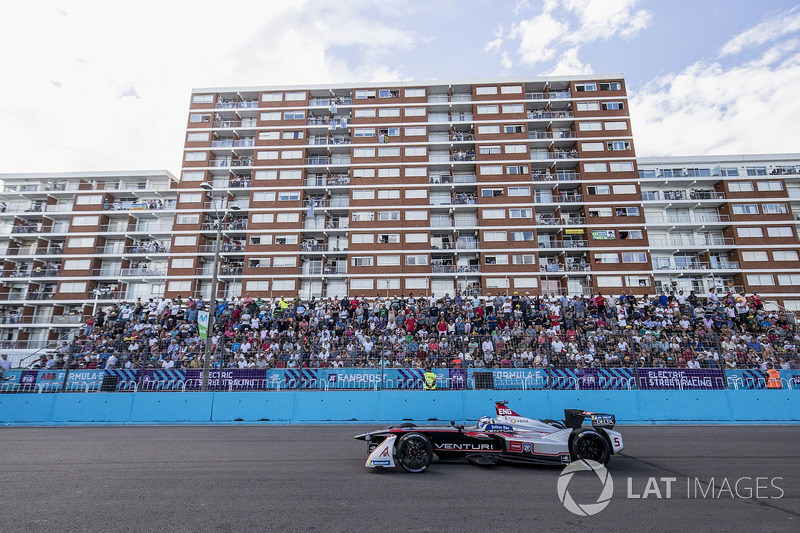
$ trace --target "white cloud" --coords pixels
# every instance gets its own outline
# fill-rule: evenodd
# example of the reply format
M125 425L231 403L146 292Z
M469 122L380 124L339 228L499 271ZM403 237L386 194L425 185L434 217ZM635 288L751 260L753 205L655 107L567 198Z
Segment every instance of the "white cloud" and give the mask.
M555 66L543 74L547 76L562 76L588 74L593 73L591 65L585 64L580 61L578 57L579 48L575 47L565 51L558 59Z
M646 10L633 11L633 7L637 4L638 0L564 0L564 8L576 15L581 26L568 37L570 41L585 43L600 39L608 39L618 34L624 38L630 38L634 36L649 23L651 16Z
M723 68L720 64L697 62L678 74L671 74L653 81L636 94L630 95L632 125L638 155L742 154L792 152L797 152L796 124L800 123L800 106L796 106L796 87L800 86L800 56L797 47L778 45L755 59L729 68Z
M508 53L509 52L504 51L501 55L501 65L504 69L508 70L512 68L513 64L513 63Z
M786 12L782 13L740 33L731 39L723 45L720 51L720 56L724 56L738 53L745 49L772 41L789 34L800 30L800 7L796 7Z
M494 34L495 38L493 41L491 41L484 46L484 52L497 52L500 48L504 41L503 36L504 33L502 25L498 25L498 28Z
M556 55L557 49L556 45L568 28L567 24L557 21L550 13L545 12L530 19L521 21L513 26L510 34L511 38L520 38L520 45L518 51L524 64L531 65L552 59Z

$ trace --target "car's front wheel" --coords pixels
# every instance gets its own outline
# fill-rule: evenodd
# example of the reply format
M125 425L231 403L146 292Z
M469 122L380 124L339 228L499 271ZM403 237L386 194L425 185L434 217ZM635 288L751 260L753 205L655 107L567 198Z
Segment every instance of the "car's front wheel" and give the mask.
M399 438L395 446L397 462L402 468L409 472L416 473L423 472L431 464L433 457L433 449L430 441L425 435L418 433L408 433Z
M606 465L610 459L611 453L611 448L606 438L594 429L585 428L574 430L570 437L569 448L571 456L573 461L582 459L595 461L601 464Z

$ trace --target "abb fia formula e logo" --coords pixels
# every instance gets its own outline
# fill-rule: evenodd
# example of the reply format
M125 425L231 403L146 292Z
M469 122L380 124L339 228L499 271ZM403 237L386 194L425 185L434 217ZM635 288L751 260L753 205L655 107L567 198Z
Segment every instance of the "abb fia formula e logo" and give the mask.
M557 492L560 500L567 510L579 516L591 516L599 513L606 508L610 501L613 494L613 480L610 474L602 464L594 461L581 459L568 465L562 472L559 477L557 484ZM584 472L591 471L597 475L601 482L602 486L602 490L595 503L589 503L579 504L573 498L568 489L570 483L577 472Z

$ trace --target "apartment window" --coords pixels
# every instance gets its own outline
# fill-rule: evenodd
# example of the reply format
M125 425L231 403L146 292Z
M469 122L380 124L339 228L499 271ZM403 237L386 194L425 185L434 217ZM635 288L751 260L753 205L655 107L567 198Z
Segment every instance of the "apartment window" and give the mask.
M427 289L428 285L428 280L425 278L405 278L405 285L406 289L412 289L416 290L423 289Z
M180 193L180 202L185 203L196 203L201 201L202 197L201 193Z
M302 171L298 169L299 170L280 170L280 179L285 180L300 179L302 176Z
M382 89L378 91L378 97L381 98L394 98L399 97L399 90L383 89Z
M405 264L408 266L413 266L428 265L428 255L407 255L405 259Z
M187 136L187 142L204 142L208 141L209 137L209 133L207 131L202 133L189 133Z
M778 281L779 285L800 285L800 274L778 274Z
M643 230L619 230L620 239L643 239Z
M352 235L352 243L357 244L372 244L374 241L374 234L363 234L357 233Z
M579 123L579 131L602 131L602 123L598 121L583 121Z
M424 97L427 91L423 88L407 88L404 92L405 97L407 98Z
M425 233L405 233L405 243L428 243L428 235Z
M356 256L351 258L351 266L356 267L369 267L373 266L373 256Z
M739 169L735 167L721 167L720 170L720 175L723 176L739 176Z
M767 171L766 167L747 167L746 170L746 175L749 176L765 176L767 175Z
M354 118L372 118L376 116L376 108L358 108L354 110Z
M619 263L619 255L616 253L594 253L594 259L595 263Z
M208 94L204 95L193 95L192 102L193 103L204 104L209 103L213 103L214 97L215 96L211 94Z
M622 253L622 263L645 263L648 261L647 257L647 253L643 252L637 252L633 253Z
M249 243L252 245L268 245L272 244L273 239L273 235L256 235L250 236ZM269 266L269 259L263 260L263 259L259 261L259 266Z
M774 284L774 277L770 274L751 274L746 276L748 284L754 286L766 286Z
M388 211L378 211L378 220L383 221L393 221L400 220L400 212L396 210L392 210Z
M281 152L281 159L301 159L303 155L303 150L287 150Z
M306 95L305 91L302 91L298 92L289 92L285 93L285 100L288 101L299 101L304 100L306 99Z
M258 133L258 139L262 141L267 140L278 140L280 137L280 132L276 131L263 131Z
M378 149L378 157L396 157L400 155L400 147L383 147Z
M351 218L354 222L373 221L374 219L374 211L354 211Z
M400 177L400 168L380 168L378 171L378 177L383 178Z
M768 227L767 232L769 237L793 237L794 235L793 231L791 227L786 227L776 226L774 227Z
M577 102L576 107L577 111L600 111L600 103L595 101L593 102Z
M422 177L427 176L427 168L423 167L407 167L405 170L405 176L410 177Z
M482 217L484 220L493 219L501 219L505 218L505 209L482 209Z
M87 284L84 282L63 282L59 284L59 293L82 293L86 291Z
M607 287L623 287L622 276L596 276L596 282L598 287L606 288Z
M732 212L739 215L746 214L759 214L758 204L734 204L732 207Z
M282 280L273 280L273 290L277 292L280 291L295 291L295 279L284 279Z
M400 255L379 255L376 262L377 266L400 266Z
M353 169L353 174L354 178L375 178L375 169L366 169L362 168L360 169Z
M651 286L650 277L630 276L626 276L626 283L628 287L647 287Z
M532 254L513 254L512 257L512 264L517 265L530 265L535 264L535 256Z
M478 125L478 134L500 134L500 125Z
M621 82L600 82L599 85L599 89L602 90L621 90Z
M99 222L99 216L75 216L72 220L72 226L96 226Z
M405 127L405 136L424 136L426 133L426 127L422 126L416 126L412 127Z
M737 233L738 237L747 238L759 238L763 237L763 232L762 228L758 227L737 227Z
M757 181L757 189L760 191L783 191L783 185L781 181Z
M611 172L628 172L634 170L634 166L633 162L610 162L610 168Z
M621 150L630 150L630 141L612 141L607 143L607 149L612 151Z
M374 199L375 194L373 189L354 189L352 193L353 200L370 200Z
M208 114L190 114L190 122L193 123L206 123L210 122L210 115Z
M575 88L576 92L593 91L597 91L597 84L594 82L587 82L583 83L576 83Z
M298 235L275 235L275 245L293 245L297 244L298 240ZM262 244L269 244L264 242L262 240Z
M498 145L487 145L483 146L479 146L479 153L483 155L497 154L501 154L501 147Z
M504 104L502 107L502 111L504 114L513 113L523 113L524 109L523 104Z
M613 212L612 208L596 207L592 207L594 208L589 208L589 217L609 217L613 216Z
M251 280L246 282L246 290L251 292L264 291L269 291L269 280Z
M400 199L400 191L396 189L383 189L378 191L377 195L378 199ZM427 196L427 191L422 191Z
M507 231L483 231L483 240L486 242L503 242L507 240Z
M299 139L303 139L304 137L304 131L298 131L284 131L282 134L282 138L286 140Z
M255 180L274 180L278 178L278 170L257 170L255 173Z
M282 101L283 97L283 93L277 92L275 93L262 93L261 99L263 102L274 101Z
M636 186L632 184L623 184L619 185L613 185L614 194L619 195L632 194L636 194Z
M511 241L515 242L530 241L534 241L534 233L531 231L515 231L511 233Z
M784 214L788 213L788 209L786 204L780 203L766 203L762 205L762 209L764 214Z
M508 175L519 175L528 173L528 169L527 165L510 165L505 168Z
M296 267L296 263L297 257L275 257L273 260L273 266L277 268L283 268Z
M358 99L371 99L376 97L376 91L374 90L356 90L355 93L355 98Z
M612 121L604 123L605 129L609 131L620 130L627 130L628 128L627 122L623 121Z
M426 146L406 146L405 149L405 156L426 156Z
M197 241L197 236L175 236L174 241L174 246L192 246L196 245Z
M353 137L373 137L375 134L375 128L355 128L353 131Z
M603 143L599 142L585 142L581 143L581 147L582 151L588 151L586 152L597 151L604 151Z
M400 117L400 108L380 108L378 111L378 117Z
M392 234L378 234L378 243L385 244L396 244L400 242L400 236L396 232Z
M603 102L602 105L602 109L605 110L621 110L625 109L625 107L624 102L619 101L616 101L612 102Z
M480 168L480 175L502 175L502 165L481 165Z
M531 218L532 214L532 209L528 208L513 208L509 210L509 218Z
M485 278L486 286L487 288L500 289L509 288L509 278L505 277L506 278L493 278Z
M186 152L184 160L188 162L199 161L206 161L206 152Z
M278 193L278 201L296 201L300 199L300 191L282 191Z
M276 193L274 191L268 192L261 191L259 192L253 192L253 202L268 202L275 201L276 197Z
M270 151L261 151L257 152L257 160L277 160L280 152L273 150Z
M605 195L610 194L610 187L607 185L600 185L596 186L588 186L586 190L587 190L587 194L592 195Z
M503 125L503 131L508 134L523 133L525 132L525 125L513 124L511 125ZM499 133L499 129L498 131L493 133ZM479 134L480 132L480 126L479 128Z
M742 261L749 262L762 262L768 261L768 255L766 251L742 251ZM774 255L779 252L773 252L773 256ZM778 260L777 258L774 260Z
M203 181L204 175L204 171L186 171L188 172L183 172L182 177L182 181L191 182Z
M187 215L178 215L176 218L176 224L197 224L199 221L199 214L189 214Z
M773 251L773 261L798 261L798 251ZM765 257L767 252L762 252ZM766 257L762 260L766 262Z
M72 259L70 260L65 260L63 264L63 270L87 270L91 268L91 259Z
M483 258L486 265L508 265L508 254L497 254L495 255L487 255Z
M299 222L299 213L278 213L276 217L276 223L288 223Z
M267 223L273 223L275 219L275 213L253 213L251 219L252 223L256 224Z
M260 115L260 120L263 121L275 121L280 120L281 116L281 114L278 110L273 112L262 112Z
M423 189L406 189L404 192L405 198L410 199L426 199L428 196L428 191Z
M497 86L479 86L475 88L476 95L492 95L497 94Z
M375 148L353 148L353 157L358 158L375 157Z
M522 86L518 85L514 85L510 86L501 86L500 89L501 94L521 94L522 92Z
M505 153L514 154L518 154L527 153L528 149L527 145L505 145Z
M194 258L176 258L171 260L171 268L181 269L190 268L194 268Z
M410 107L405 109L405 116L425 116L426 114L426 108L422 107Z
M749 181L732 181L728 183L728 190L731 192L749 192L754 191L753 182Z
M405 220L428 220L428 214L427 210L409 210L405 212Z
M525 197L530 196L531 192L531 188L526 186L524 187L508 187L508 197Z
M583 167L585 172L589 173L590 172L607 172L607 167L606 163L584 163Z
M477 108L477 114L497 114L499 111L499 105L478 105Z
M640 216L640 211L639 207L616 207L616 216Z

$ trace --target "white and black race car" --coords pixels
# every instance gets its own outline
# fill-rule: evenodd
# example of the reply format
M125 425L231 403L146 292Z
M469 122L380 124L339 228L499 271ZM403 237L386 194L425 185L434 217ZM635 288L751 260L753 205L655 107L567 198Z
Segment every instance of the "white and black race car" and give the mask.
M579 459L592 460L605 465L613 454L618 453L623 449L622 434L612 430L615 424L615 415L595 413L574 409L566 409L564 420L539 420L523 417L508 407L505 402L495 402L496 418L482 417L476 426L457 425L453 422L448 426L419 426L409 423L384 428L355 436L368 443L368 456L365 466L371 468L400 466L408 472L423 472L435 460L466 460L477 465L491 465L499 463L527 463L563 465ZM591 427L582 427L586 417L591 420Z

